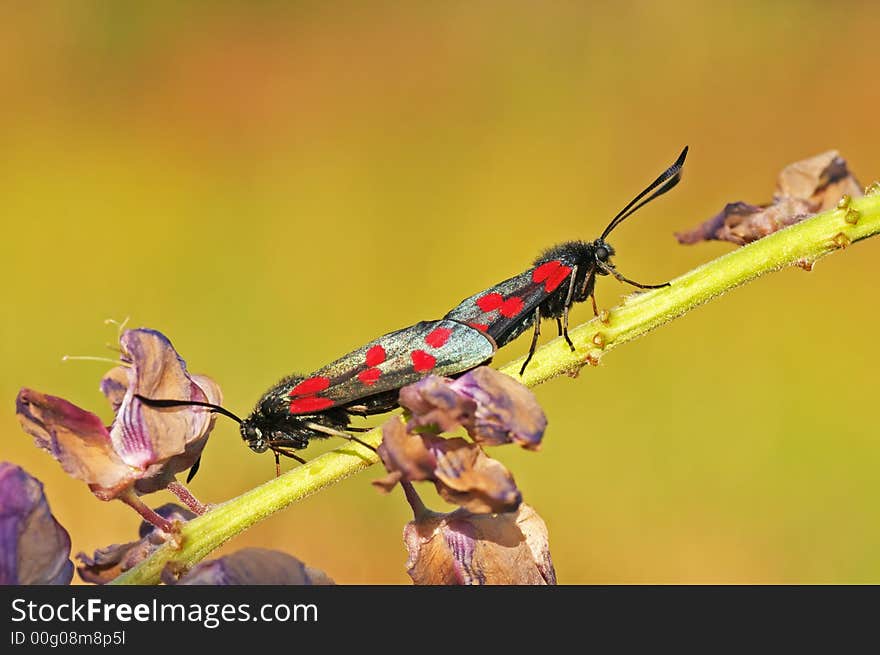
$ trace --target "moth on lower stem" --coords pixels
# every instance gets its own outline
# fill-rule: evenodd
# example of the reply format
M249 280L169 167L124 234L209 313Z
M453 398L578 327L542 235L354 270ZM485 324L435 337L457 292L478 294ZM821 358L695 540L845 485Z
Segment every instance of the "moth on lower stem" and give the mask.
M311 439L333 436L349 439L376 450L352 434L364 430L350 425L351 416L366 416L388 412L398 406L399 389L430 374L454 377L490 361L498 349L492 337L472 327L451 319L424 321L382 336L307 376L291 375L281 380L261 397L252 413L243 419L224 407L203 402L139 397L142 402L154 408L201 406L239 422L241 436L251 450L260 453L270 450L275 455L276 473L280 471L280 456L289 457L301 463L306 461L294 451L306 449ZM191 480L200 465L198 460L190 470L187 481Z

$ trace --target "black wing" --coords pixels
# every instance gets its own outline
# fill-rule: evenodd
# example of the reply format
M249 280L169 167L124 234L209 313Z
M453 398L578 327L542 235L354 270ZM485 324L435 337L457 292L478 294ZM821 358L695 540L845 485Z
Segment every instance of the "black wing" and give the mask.
M523 333L533 322L536 308L553 294L567 292L568 285L562 284L571 277L573 266L557 258L539 264L522 273L464 300L444 317L462 322L484 332L494 339L500 348Z
M454 320L443 319L438 321L427 321L384 335L322 368L295 384L288 393L291 414L307 414L337 406L347 405L355 401L398 389L429 374L453 376L491 360L497 348L492 338L476 329Z

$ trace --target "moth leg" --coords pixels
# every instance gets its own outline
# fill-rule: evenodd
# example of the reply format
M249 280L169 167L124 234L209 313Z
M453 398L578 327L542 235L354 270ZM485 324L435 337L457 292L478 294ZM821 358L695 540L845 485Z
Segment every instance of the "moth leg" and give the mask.
M275 459L276 478L281 475L280 458L281 455L295 460L301 464L307 464L306 460L293 453L278 447L272 449Z
M539 305L535 310L534 326L535 326L531 343L528 355L519 372L520 376L522 376L535 351L540 333L541 315Z
M564 337L572 352L576 350L571 339L570 338L568 333L569 311L569 307L566 307L564 311L563 328L562 333Z
M558 331L558 336L562 336L563 334L563 326L561 318L556 318L556 320Z
M303 458L288 450L284 449L280 447L276 447L273 451L275 454L277 459L278 455L282 455L289 458L296 460L299 464L305 464L308 462Z
M372 451L378 454L377 448L362 440L361 440L354 436L349 434L346 438L351 441L355 442Z
M562 325L561 334L565 339L569 346L572 352L574 352L575 348L568 334L569 311L573 301L573 296L576 276L578 267L574 265L571 270L569 285L564 305L563 321Z
M311 429L329 436L334 436L358 443L372 451L378 453L377 448L359 439L350 433L332 428L314 422L310 422L305 425Z
M657 289L670 286L670 282L652 285L644 284L636 282L627 278L617 271L615 267L608 265L607 263L601 268L620 281L640 289Z
M598 317L599 313L595 297L595 294L591 294L590 296L592 303L592 307L594 312L594 316Z
M569 285L564 305L566 309L570 307L573 301L574 287L578 266L574 265L572 268L570 275Z

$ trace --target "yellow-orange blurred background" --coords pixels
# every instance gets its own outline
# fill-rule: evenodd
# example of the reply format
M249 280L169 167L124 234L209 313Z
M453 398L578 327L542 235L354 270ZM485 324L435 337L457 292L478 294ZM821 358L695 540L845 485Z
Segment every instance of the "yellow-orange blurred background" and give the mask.
M837 147L864 184L880 176L877 134L878 4L802 2L683 2L256 3L13 3L0 8L0 263L4 301L0 335L2 458L14 461L44 481L53 512L72 534L74 553L133 538L139 519L126 506L98 501L19 431L12 400L21 385L56 394L110 418L96 384L107 367L94 363L61 363L62 354L105 354L116 333L103 319L125 319L166 332L191 367L220 381L229 408L245 414L268 385L291 371L307 372L389 330L443 314L462 298L525 268L540 249L570 238L594 238L614 213L690 144L684 183L614 233L618 268L638 281L661 282L730 249L725 243L682 248L671 237L734 200L769 201L777 171L791 161ZM878 241L867 241L804 272L791 270L757 281L608 356L601 367L535 389L551 421L541 453L494 449L547 523L559 579L565 583L668 582L880 582L880 453L876 413ZM226 551L248 545L284 549L344 583L408 583L401 532L409 513L400 494L380 497L368 483L381 473L376 467L277 515L227 545ZM231 422L219 421L191 490L205 502L220 502L272 476L271 456L250 454ZM597 289L600 304L611 307L627 289L604 278ZM526 351L527 336L498 354L500 364ZM589 305L579 305L575 324L591 316Z

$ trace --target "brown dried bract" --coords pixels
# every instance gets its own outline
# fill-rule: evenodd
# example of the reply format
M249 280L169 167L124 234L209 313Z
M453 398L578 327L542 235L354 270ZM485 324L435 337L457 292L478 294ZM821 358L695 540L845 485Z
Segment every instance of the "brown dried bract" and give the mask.
M407 570L414 583L420 585L478 584L511 585L537 585L556 584L556 577L549 549L549 541L546 526L535 510L523 503L516 512L491 515L471 513L462 509L445 515L426 511L404 528L404 540L408 553Z
M86 482L97 497L107 500L125 495L149 493L167 487L177 473L191 467L200 455L214 423L214 415L203 408L189 407L163 411L144 405L134 394L152 397L204 401L219 404L222 400L219 388L209 377L188 374L184 363L165 336L152 329L125 330L120 339L124 365L114 368L102 379L101 386L116 414L112 425L107 429L99 417L63 399L28 389L21 389L17 399L17 414L23 430L32 436L37 446L49 452L70 475Z
M821 212L835 207L844 196L856 197L863 196L861 186L849 171L846 162L836 151L832 150L810 158L790 164L779 173L772 203L762 205L755 205L740 201L727 204L720 213L690 231L675 233L681 244L689 244L711 240L729 241L738 245L744 245Z
M390 475L380 480L374 481L374 485L387 492L401 480L414 481L432 481L441 497L474 513L512 512L520 505L521 495L509 471L499 462L487 456L480 446L460 438L446 439L432 435L410 433L399 417L392 417L383 426L383 441L377 450Z
M435 427L441 432L448 432L462 426L476 442L487 445L516 443L527 449L537 450L547 426L546 416L531 391L515 379L488 367L479 367L454 380L431 375L400 390L399 403L411 412L412 417L407 426L409 432L424 427Z
M115 544L96 550L91 557L80 551L76 556L80 563L77 568L80 578L86 582L97 584L106 584L145 559L167 541L168 535L144 520L139 529L140 540L119 544ZM175 504L169 503L155 509L156 514L170 521L188 521L196 516L193 512Z

